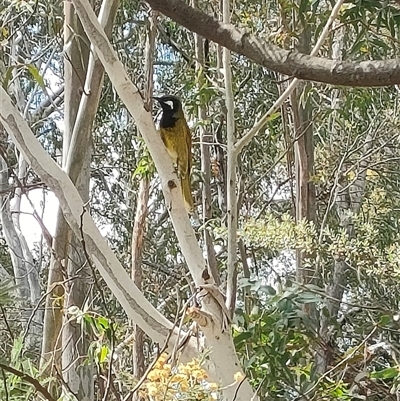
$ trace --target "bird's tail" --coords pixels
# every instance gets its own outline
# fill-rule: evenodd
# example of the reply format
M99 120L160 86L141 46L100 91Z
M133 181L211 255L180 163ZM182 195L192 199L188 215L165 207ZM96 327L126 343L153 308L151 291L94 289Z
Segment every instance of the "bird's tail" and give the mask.
M186 175L181 177L181 181L182 193L185 203L186 210L190 213L193 212L194 207L193 202L191 191L190 175Z

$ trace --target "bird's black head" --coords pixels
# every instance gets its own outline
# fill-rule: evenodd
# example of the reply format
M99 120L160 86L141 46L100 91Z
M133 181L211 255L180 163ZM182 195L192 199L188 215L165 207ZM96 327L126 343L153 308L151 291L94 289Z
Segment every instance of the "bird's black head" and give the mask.
M160 128L169 128L174 127L177 120L183 117L182 104L180 100L177 96L171 95L166 95L161 97L153 97L153 99L157 100L162 108L163 112L160 122Z
M167 111L179 112L182 108L182 104L180 100L177 96L171 95L164 95L166 96L158 97L153 97L154 99L158 101L164 112Z

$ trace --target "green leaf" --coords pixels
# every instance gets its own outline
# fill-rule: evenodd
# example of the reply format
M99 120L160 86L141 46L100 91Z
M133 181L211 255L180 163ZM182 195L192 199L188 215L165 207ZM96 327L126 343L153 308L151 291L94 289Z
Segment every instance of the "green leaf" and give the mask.
M371 372L370 377L370 378L379 379L391 379L397 377L398 377L400 372L398 367L390 367L379 371Z
M234 342L236 346L237 345L245 341L252 336L252 333L246 331L241 333L234 338Z
M271 114L268 119L269 122L273 121L277 119L281 116L281 113L279 112L275 112Z
M108 353L109 353L109 348L107 346L103 345L100 349L98 359L99 357L99 363L104 363L106 361Z
M45 89L45 83L42 76L40 75L39 71L34 64L28 64L24 67L26 67L32 76L34 80L42 89Z
M304 292L300 294L296 300L300 303L315 303L322 302L322 297L317 294L309 292Z
M109 327L109 322L107 318L100 316L97 320L98 327L104 330L108 329Z
M269 295L276 295L276 291L272 286L268 285L261 285L259 289L259 291L265 293Z
M2 84L3 88L6 90L7 90L9 83L12 77L12 73L13 69L19 67L15 65L12 66L8 67L4 76L4 78Z
M385 326L392 322L393 321L392 316L388 315L382 315L380 319L379 323L381 326Z
M22 341L22 337L20 336L16 338L15 337L11 353L11 362L13 365L17 365L20 360L24 346L24 344Z

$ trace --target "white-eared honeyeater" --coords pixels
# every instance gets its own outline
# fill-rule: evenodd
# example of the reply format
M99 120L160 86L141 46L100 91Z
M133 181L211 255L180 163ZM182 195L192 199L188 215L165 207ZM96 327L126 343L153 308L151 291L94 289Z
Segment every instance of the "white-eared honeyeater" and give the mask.
M182 189L182 193L187 211L192 213L193 209L193 201L191 191L191 187L190 176L192 164L192 142L191 133L185 118L181 101L178 97L171 95L167 95L153 98L159 102L163 112L160 122L160 135L173 161L177 167Z

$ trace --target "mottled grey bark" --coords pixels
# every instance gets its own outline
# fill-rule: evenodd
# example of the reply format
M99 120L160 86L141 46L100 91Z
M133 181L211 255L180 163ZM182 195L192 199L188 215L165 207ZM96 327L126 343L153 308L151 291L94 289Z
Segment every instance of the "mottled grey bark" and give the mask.
M298 87L294 90L290 98L292 110L294 133L295 177L296 181L296 219L297 223L304 222L314 222L316 215L316 197L315 186L312 179L315 167L314 158L314 134L312 120L313 117L311 103L306 100L299 101L302 95L309 84L304 83L300 83ZM299 283L304 284L308 284L314 281L315 270L305 265L305 260L313 257L302 249L298 249L296 253L296 278ZM297 50L306 53L310 53L310 27L306 25L303 26L303 22L297 21L300 30L299 39ZM315 312L315 308L310 305L305 305L306 312L310 314Z
M150 191L150 179L148 171L141 179L136 204L136 210L132 232L131 255L131 276L136 286L141 290L143 277L142 259L146 229L146 221L148 213L148 206ZM145 72L146 76L145 85L145 99L147 105L153 105L152 99L154 86L153 78L154 74L154 63L155 45L157 30L157 23L158 13L150 10L148 20L145 50ZM137 381L145 374L145 357L144 353L145 339L145 332L133 321L133 344L132 348L133 356L133 371L134 377ZM138 401L143 399L137 391L133 396L133 401Z
M56 230L53 243L53 251L49 271L44 324L44 331L42 353L42 364L47 363L48 369L55 367L61 372L62 335L60 335L63 323L62 305L61 301L65 292L64 282L67 278L68 245L71 239L68 226L60 209L57 214ZM64 24L64 42L65 46L64 69L64 124L63 147L63 165L65 166L70 147L70 143L77 113L82 95L89 54L89 50L85 36L71 3L65 1L64 6L65 19ZM55 372L48 370L47 374L51 375ZM79 169L83 166L78 164L75 168ZM72 181L76 184L76 179Z

